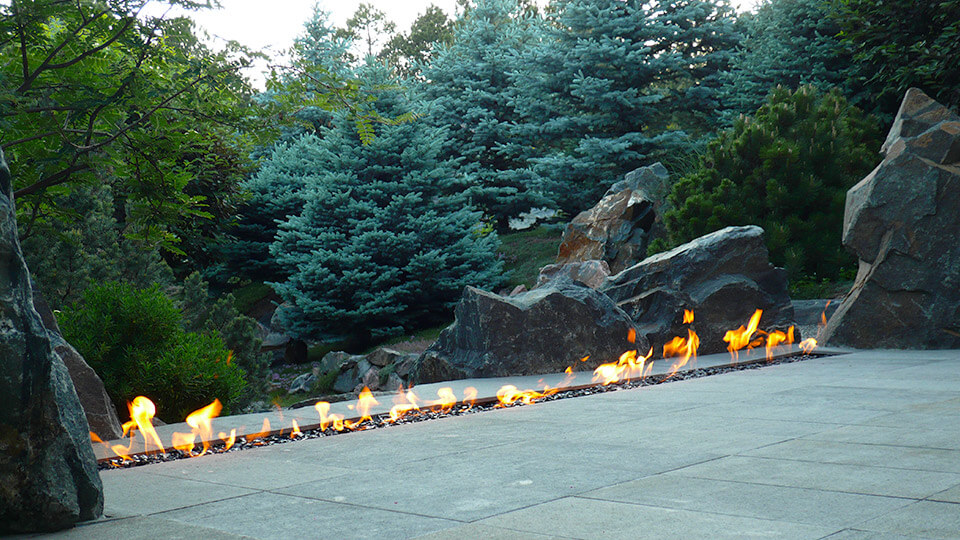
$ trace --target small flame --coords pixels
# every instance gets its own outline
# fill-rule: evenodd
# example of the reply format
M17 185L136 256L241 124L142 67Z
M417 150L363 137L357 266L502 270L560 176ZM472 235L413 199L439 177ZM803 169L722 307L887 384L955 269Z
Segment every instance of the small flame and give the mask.
M552 395L558 392L558 389L544 386L543 391L529 390L519 390L515 385L504 385L497 392L498 403L495 407L504 407L518 403L522 403L528 405L536 401Z
M212 419L218 416L223 407L217 398L211 404L195 411L186 417L186 422L192 429L191 434L173 433L173 446L178 449L192 456L196 438L199 437L203 447L202 451L197 456L203 455L209 450L210 442L213 438Z
M419 412L420 408L417 402L419 400L412 390L404 391L401 385L393 399L394 405L389 412L390 422L396 422L406 415L415 411Z
M628 334L627 338L630 343L635 343L636 341L636 331L633 327L628 330Z
M809 338L800 342L799 345L804 352L809 354L812 351L817 347L817 340L813 338Z
M683 324L688 324L694 322L694 312L691 310L686 310L685 308L683 318Z
M751 348L760 344L751 340L758 327L760 318L762 314L762 310L758 308L750 319L747 327L740 326L739 329L727 331L722 339L729 344L727 348L734 360L738 360L739 350L746 348Z
M775 346L776 347L781 343L792 344L794 341L794 326L790 326L786 333L776 330L767 334L766 355L767 361L772 360Z
M297 423L296 419L292 419L292 430L290 434L290 438L294 438L301 437L303 436L300 430L298 423Z
M249 442L261 438L265 437L269 434L271 430L271 426L268 418L264 418L260 432L245 435L244 438Z
M666 358L677 356L681 357L673 363L670 369L669 376L671 376L688 363L691 358L696 358L697 351L700 341L698 336L692 329L688 329L688 337L684 338L677 336L670 342L664 345L663 356Z
M464 389L464 394L463 403L468 404L468 410L474 406L478 392L478 390L474 387L471 386Z
M368 387L364 387L360 393L355 407L361 416L356 422L344 421L343 424L347 429L361 429L360 426L363 422L368 420L373 421L369 413L370 409L375 405L380 404L374 397ZM354 409L354 405L350 404L347 408Z
M315 407L320 417L320 427L321 431L326 430L329 424L337 431L344 431L344 419L343 415L337 414L329 414L330 407L330 403L322 401L315 403Z
M236 430L235 428L231 430L229 437L223 432L219 432L218 436L224 443L224 450L228 450L234 445L236 438Z
M458 400L450 387L443 387L436 390L439 398L437 401L431 403L433 410L438 412L445 413L451 411Z
M149 445L152 443L156 446L156 451L163 451L163 445L152 423L156 410L154 403L149 399L143 396L136 396L132 402L128 404L131 420L123 425L124 434L130 433L132 438L133 433L130 431L135 425L143 435L145 439L145 452L150 453Z
M627 379L645 376L652 367L652 363L646 364L653 353L652 347L645 357L636 358L638 353L636 350L629 350L622 354L618 361L614 363L601 364L594 371L593 382L599 381L604 385L612 384Z

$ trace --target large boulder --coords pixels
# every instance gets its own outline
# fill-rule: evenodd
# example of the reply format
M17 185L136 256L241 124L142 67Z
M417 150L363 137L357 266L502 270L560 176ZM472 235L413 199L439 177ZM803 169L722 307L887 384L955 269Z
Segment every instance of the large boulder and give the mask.
M793 309L787 291L787 278L785 270L770 265L761 227L756 226L726 227L668 251L652 256L622 272L609 278L600 290L614 300L637 324L640 332L657 348L677 336L687 337L687 327L691 326L700 338L699 354L705 354L725 351L728 344L722 340L726 332L746 324L756 309L762 309L761 329L785 328L793 323ZM682 324L684 309L694 311L696 321L691 325Z
M34 308L28 273L18 241L10 173L0 151L0 499L0 534L12 532L52 531L71 526L79 520L93 519L102 515L103 491L90 441L88 424L66 367L54 350L40 316Z
M613 185L595 206L577 215L566 228L558 252L557 264L562 264L596 259L607 261L612 272L616 273L642 260L646 254L647 246L651 240L663 234L661 205L666 196L668 173L662 165L658 163L628 173L624 179Z
M960 227L960 117L916 89L909 89L905 96L893 126L882 148L883 160L870 174L847 192L842 243L859 258L859 271L853 287L828 322L822 337L827 343L854 347L915 348L960 348L960 242L957 237Z
M467 378L559 373L568 367L593 368L600 364L617 360L624 351L635 348L646 350L649 345L641 339L635 344L628 342L628 334L634 327L628 316L608 298L592 289L577 283L557 281L551 285L508 298L471 287L467 288L455 311L456 321L441 333L437 341L420 356L413 370L412 380L421 383ZM580 359L589 355L589 359L581 364Z
M67 368L89 425L90 430L105 441L123 438L122 427L115 408L99 376L86 362L79 352L63 338L53 312L31 281L33 288L33 304L41 318L55 352L60 358Z

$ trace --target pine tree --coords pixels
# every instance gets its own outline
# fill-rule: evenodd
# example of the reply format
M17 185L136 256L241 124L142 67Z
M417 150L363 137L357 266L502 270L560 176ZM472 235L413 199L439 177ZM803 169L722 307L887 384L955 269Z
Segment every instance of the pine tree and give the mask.
M306 180L300 162L313 159L310 155L318 133L334 121L333 107L306 105L296 110L294 123L282 127L278 142L257 152L264 161L257 171L241 184L250 197L239 209L237 226L232 233L233 240L222 246L219 251L226 264L208 270L205 277L221 283L233 276L259 281L278 280L286 278L269 254L269 246L275 240L278 224L299 213L304 203L299 194ZM305 23L305 33L295 41L293 49L292 70L278 74L258 100L265 105L289 99L291 95L311 94L326 95L329 85L338 85L356 75L348 63L351 41L338 35L326 12L316 7L311 19Z
M709 130L714 122L711 111L716 106L716 73L726 68L730 52L740 37L727 1L659 0L650 3L633 0L559 0L552 5L551 34L523 60L535 71L518 74L523 98L517 100L524 122L516 128L516 136L547 153L535 160L537 173L554 183L552 190L566 211L576 211L594 202L613 179L636 167L664 157L668 152L687 147L691 133Z
M812 85L824 90L839 86L849 95L851 88L846 84L850 76L851 58L838 39L840 28L835 20L829 17L827 6L822 0L766 0L746 22L746 36L731 63L729 71L723 74L724 86L722 96L725 122L730 123L741 114L752 114L765 102L768 95L777 86L796 89L803 85Z
M449 126L452 141L451 155L463 157L463 172L470 176L472 185L467 193L471 201L482 210L488 218L495 220L500 231L506 229L508 219L545 202L531 172L527 168L528 149L511 141L511 126L518 114L514 107L515 85L511 73L520 69L520 51L537 44L542 30L541 21L516 0L479 0L457 24L450 44L438 47L433 62L423 67L422 77L428 82L422 86L424 98L429 104L425 120L436 126Z
M353 127L338 121L333 127L323 129L320 137L303 137L294 144L302 158L295 161L306 184L304 211L284 223L270 251L290 278L271 285L292 308L280 313L281 321L290 332L302 337L349 336L362 343L442 318L459 297L464 285L492 286L498 283L502 264L496 259L497 236L481 230L480 214L467 205L463 193L464 183L453 162L442 154L450 142L444 129L417 122L385 125L369 144L363 144ZM378 113L390 117L411 109L402 89L389 86L389 69L384 66L368 66L361 77L374 87L382 88L375 103Z
M794 92L778 86L753 117L739 117L731 129L723 132L709 144L697 171L679 180L674 186L669 198L674 208L665 214L664 219L672 244L676 245L727 226L738 225L759 225L763 227L771 261L778 266L785 266L793 278L801 275L836 278L842 268L854 263L840 243L845 196L848 189L874 167L879 159L876 152L881 140L877 122L846 101L838 91L823 92L806 85ZM662 242L655 242L652 251L669 247Z

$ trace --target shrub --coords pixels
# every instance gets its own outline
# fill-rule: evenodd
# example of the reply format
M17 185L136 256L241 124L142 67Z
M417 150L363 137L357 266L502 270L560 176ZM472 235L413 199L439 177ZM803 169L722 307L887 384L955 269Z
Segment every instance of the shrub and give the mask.
M87 290L81 302L76 302L61 312L59 322L64 336L84 357L101 378L110 397L120 412L125 410L125 404L138 395L146 395L157 405L157 417L166 422L180 422L189 413L217 399L223 403L225 413L239 399L246 385L242 369L228 360L229 352L218 336L187 332L181 329L182 314L157 286L141 290L122 283L106 283Z
M652 251L682 243L726 226L755 224L764 227L772 263L786 267L792 276L807 275L834 277L854 260L842 250L840 239L846 191L876 165L881 138L877 122L846 102L836 90L824 93L808 85L794 92L778 87L753 118L741 117L734 126L709 144L698 170L676 182L669 198L673 208L664 217L670 242L657 242Z

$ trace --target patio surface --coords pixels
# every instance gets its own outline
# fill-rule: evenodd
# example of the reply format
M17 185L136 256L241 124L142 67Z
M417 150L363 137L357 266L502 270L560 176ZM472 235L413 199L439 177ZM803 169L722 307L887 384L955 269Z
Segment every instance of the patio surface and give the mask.
M960 351L867 351L659 385L538 404L103 473L107 517L50 537L91 539L222 538L546 539L729 538L867 539L960 538Z

